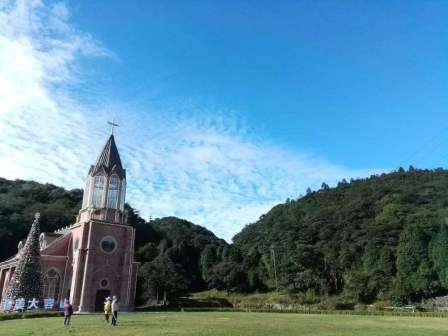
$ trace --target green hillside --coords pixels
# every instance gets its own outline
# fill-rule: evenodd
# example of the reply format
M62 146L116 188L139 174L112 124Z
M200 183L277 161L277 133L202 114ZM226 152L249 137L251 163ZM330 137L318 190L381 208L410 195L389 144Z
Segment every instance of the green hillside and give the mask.
M62 188L49 184L41 184L36 182L19 180L12 181L0 178L0 260L4 260L17 252L17 247L19 240L24 239L28 233L36 212L41 212L41 231L46 232L50 232L74 223L76 216L81 205L83 191L79 189L68 191Z
M448 293L448 226L446 220L448 216L448 170L417 170L412 168L408 171L400 170L392 173L348 182L344 181L334 188L323 185L321 189L296 200L290 200L275 207L256 222L247 226L234 237L234 244L230 245L206 229L176 217L168 217L145 222L133 208L127 205L128 223L136 228L136 259L141 262L138 286L138 301L143 302L166 293L169 299L184 293L212 288L227 291L269 291L277 288L292 292L305 292L311 295L343 295L356 301L368 303L375 300L418 301L424 298ZM17 252L17 242L26 236L35 212L40 210L42 231L50 231L72 224L80 206L82 193L79 189L68 191L52 185L26 181L10 181L0 178L0 259L5 259Z
M228 255L232 249L225 241L216 237L213 233L202 227L175 217L167 217L153 220L145 224L148 236L142 240L147 241L137 249L136 258L142 263L139 272L139 297L141 302L157 297L161 298L163 291L167 293L168 298L173 298L184 293L206 289L211 285L211 275L214 266L228 259ZM139 231L137 226L137 236Z
M218 238L211 232L204 228L174 217L170 217L153 220L149 223L142 219L132 207L126 205L128 223L136 228L136 259L142 263L139 275L140 302L154 296L156 291L167 291L168 297L186 292L206 289L212 279L212 268L217 264L230 258L232 249L224 240ZM18 242L26 237L36 211L41 213L40 225L43 232L50 232L74 223L81 205L83 191L79 189L68 191L62 188L49 184L41 184L36 182L18 180L12 181L0 178L0 261L4 260L17 252Z
M335 188L329 188L325 183L319 191L307 193L305 197L276 206L255 223L247 226L234 237L234 243L244 254L244 265L251 289L275 289L274 256L279 288L295 291L313 290L322 295L344 293L361 302L368 302L378 299L392 299L405 302L448 292L448 231L445 220L448 203L448 170L416 170L411 167L409 171L400 170L396 172L349 182L343 181Z

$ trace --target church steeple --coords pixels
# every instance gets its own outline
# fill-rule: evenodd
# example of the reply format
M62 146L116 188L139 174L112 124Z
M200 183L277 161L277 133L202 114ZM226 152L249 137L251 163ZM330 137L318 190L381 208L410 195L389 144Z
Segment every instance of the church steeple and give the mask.
M108 174L112 172L116 172L121 178L125 178L125 172L122 166L121 160L119 154L115 141L113 133L111 134L108 139L96 161L95 165L91 167L90 175L95 175L101 172Z
M82 206L80 213L79 220L97 219L115 223L123 223L124 219L123 213L125 201L126 183L126 170L123 168L118 150L115 141L112 131L109 137L99 155L94 165L90 167L87 177Z

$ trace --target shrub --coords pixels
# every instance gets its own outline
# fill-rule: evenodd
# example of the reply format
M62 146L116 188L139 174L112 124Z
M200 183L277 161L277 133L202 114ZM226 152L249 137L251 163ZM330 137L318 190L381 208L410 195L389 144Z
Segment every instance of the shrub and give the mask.
M28 313L24 313L22 317L22 318L27 319L35 318L50 317L61 317L64 315L63 312L57 311L53 311L51 312L42 312Z
M18 319L22 318L22 313L0 313L0 321L4 321L9 320Z
M46 312L48 311L43 311L41 312L34 312L24 313L16 312L4 313L0 313L0 321L12 320L17 319L27 319L33 318L54 317L59 317L63 316L63 312L58 311L54 311Z
M353 303L336 303L335 306L335 310L354 310L355 306L355 304Z

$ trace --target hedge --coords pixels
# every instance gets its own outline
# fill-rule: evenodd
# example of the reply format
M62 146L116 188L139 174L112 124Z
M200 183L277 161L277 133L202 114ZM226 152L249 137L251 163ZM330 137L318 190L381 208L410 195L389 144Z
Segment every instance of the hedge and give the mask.
M313 314L328 315L332 314L341 315L373 316L390 316L413 317L425 317L444 318L448 318L448 312L406 312L384 311L365 311L343 310L297 310L291 309L285 310L276 309L250 308L181 308L181 311L188 312L248 312L271 313L279 313L302 314Z
M32 318L53 317L59 317L63 316L63 312L55 311L51 312L38 312L22 313L18 312L4 313L0 313L0 321L3 321L17 319L28 319Z

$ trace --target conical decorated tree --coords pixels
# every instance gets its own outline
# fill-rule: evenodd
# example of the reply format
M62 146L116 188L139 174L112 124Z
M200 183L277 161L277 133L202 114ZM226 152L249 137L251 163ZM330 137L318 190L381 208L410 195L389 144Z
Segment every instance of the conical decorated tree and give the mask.
M40 214L36 213L35 219L32 225L24 246L19 253L19 260L17 266L6 291L5 297L9 299L25 298L26 302L34 298L38 299L42 297L42 279L40 255L40 250L39 239L40 233L39 220Z

